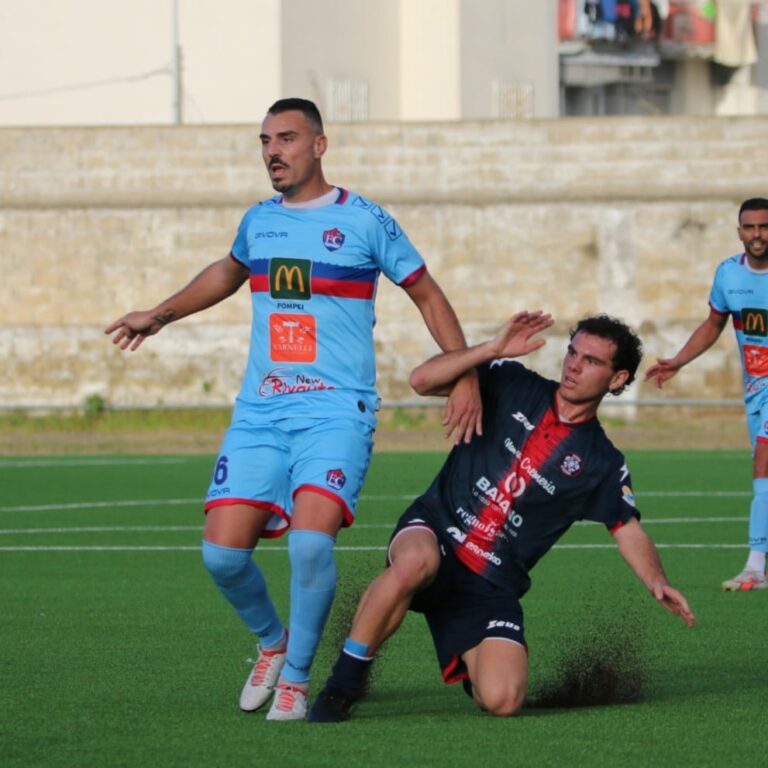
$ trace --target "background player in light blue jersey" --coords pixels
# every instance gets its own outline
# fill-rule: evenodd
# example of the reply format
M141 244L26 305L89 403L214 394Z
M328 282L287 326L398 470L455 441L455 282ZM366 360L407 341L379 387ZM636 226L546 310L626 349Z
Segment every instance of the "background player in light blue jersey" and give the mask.
M750 437L753 448L753 480L754 496L751 504L749 534L750 553L744 568L737 576L722 583L724 591L747 591L768 588L765 571L768 548L768 198L752 198L743 202L739 210L738 235L746 250L721 262L717 268L709 298L710 313L673 358L660 360L646 372L646 379L654 379L659 388L683 367L711 347L719 337L731 317L740 351L743 374L745 406Z
M444 351L467 347L454 311L397 222L377 204L326 182L321 165L327 144L319 111L311 101L284 98L270 107L261 128L262 157L277 196L249 210L243 218L229 256L209 265L185 287L150 310L129 313L105 328L119 348L134 350L167 324L220 302L249 282L253 307L251 347L242 387L216 463L205 503L206 515L202 558L214 581L259 642L259 657L241 693L240 708L253 712L273 697L267 720L304 719L312 663L334 596L337 574L332 550L340 527L353 523L356 504L369 462L377 407L373 338L375 286L381 272L406 291L420 311L432 336ZM288 547L291 568L289 624L284 627L270 599L264 577L251 555L260 538L281 535L289 526ZM466 376L455 386L444 419L446 433L466 442L481 428L481 406L476 376Z

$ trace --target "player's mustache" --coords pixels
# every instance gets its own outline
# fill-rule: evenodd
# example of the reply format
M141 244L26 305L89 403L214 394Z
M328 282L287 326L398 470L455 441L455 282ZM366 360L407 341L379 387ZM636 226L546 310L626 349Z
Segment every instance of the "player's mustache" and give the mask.
M274 167L288 168L288 166L278 158L272 158L269 162L268 168L271 169Z

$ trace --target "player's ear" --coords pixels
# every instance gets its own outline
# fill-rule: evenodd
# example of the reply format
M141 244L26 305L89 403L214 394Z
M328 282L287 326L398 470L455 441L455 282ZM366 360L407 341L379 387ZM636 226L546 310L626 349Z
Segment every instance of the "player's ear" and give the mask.
M609 391L612 393L619 391L625 386L630 377L628 370L620 370L614 373L609 384Z
M323 133L316 135L314 142L313 150L315 159L318 160L324 155L327 149L328 144L327 137Z

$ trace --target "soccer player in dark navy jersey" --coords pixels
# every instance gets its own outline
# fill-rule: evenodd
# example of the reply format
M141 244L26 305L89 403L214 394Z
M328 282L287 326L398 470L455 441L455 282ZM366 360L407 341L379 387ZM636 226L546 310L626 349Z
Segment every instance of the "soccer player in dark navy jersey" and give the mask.
M376 288L380 273L404 289L421 313L427 327L443 351L467 347L456 315L416 249L393 217L368 198L327 183L321 166L328 143L316 105L304 99L282 99L271 106L261 126L262 156L276 195L246 211L229 254L211 264L187 285L151 310L128 313L106 328L119 348L134 350L168 324L220 302L248 283L253 305L250 353L240 393L213 472L205 504L207 515L202 546L204 563L217 586L259 642L259 655L239 698L243 711L255 711L273 698L267 720L304 719L312 663L334 596L337 576L333 552L339 528L353 524L358 499L371 454L377 407L373 334ZM283 534L289 527L288 546L291 569L289 631L275 611L264 577L251 555L259 540ZM466 441L480 425L480 397L475 375L469 375L453 390L446 413L446 431Z
M607 393L619 394L634 378L642 355L640 339L623 323L606 315L584 318L574 328L564 359L559 383L544 378L511 359L538 349L545 341L533 336L553 323L549 314L523 312L514 316L491 341L460 351L441 354L418 367L411 375L412 387L422 395L446 395L455 379L473 368L478 370L483 404L482 434L454 448L429 489L412 504L396 525L388 551L389 566L369 587L359 603L350 633L332 673L309 712L310 722L333 722L348 719L352 705L361 697L368 668L377 649L399 626L409 608L426 615L445 682L462 681L480 707L497 716L514 715L522 707L527 685L527 656L520 599L530 586L529 571L576 520L602 522L613 536L623 558L661 605L692 626L696 621L683 595L669 585L655 547L641 527L624 458L605 434L597 418L599 404Z

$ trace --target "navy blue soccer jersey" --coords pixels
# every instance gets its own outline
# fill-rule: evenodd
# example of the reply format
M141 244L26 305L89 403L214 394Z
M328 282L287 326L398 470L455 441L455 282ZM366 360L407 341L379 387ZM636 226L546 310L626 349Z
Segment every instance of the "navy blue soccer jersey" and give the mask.
M554 396L558 383L546 379L513 360L495 360L478 368L484 407L482 436L475 436L470 444L456 445L429 489L415 502L413 511L424 515L443 543L452 547L459 560L471 570L499 586L514 589L520 597L530 586L529 571L575 521L589 520L603 523L612 531L639 515L634 504L630 477L623 457L606 435L597 418L575 424L561 421L556 411Z

